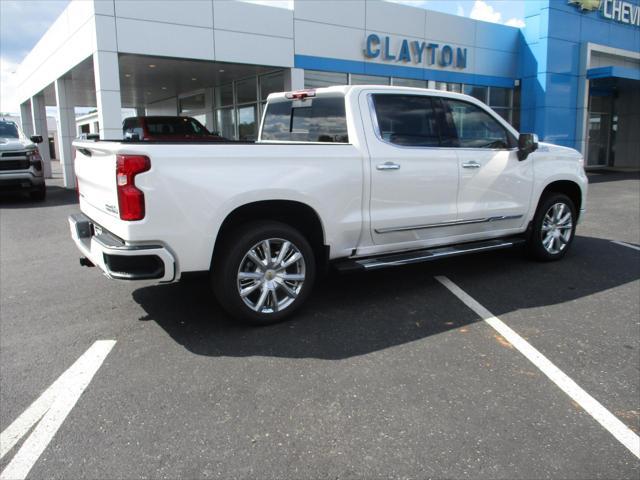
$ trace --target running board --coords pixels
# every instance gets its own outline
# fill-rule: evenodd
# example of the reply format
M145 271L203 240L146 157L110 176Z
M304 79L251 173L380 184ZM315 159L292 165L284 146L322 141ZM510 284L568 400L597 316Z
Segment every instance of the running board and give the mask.
M432 261L445 258L469 254L479 252L496 250L509 248L525 243L524 238L518 237L512 237L500 239L483 241L446 246L392 254L376 257L371 257L359 259L351 259L341 260L333 264L339 272L346 272L362 270L372 270L391 267Z

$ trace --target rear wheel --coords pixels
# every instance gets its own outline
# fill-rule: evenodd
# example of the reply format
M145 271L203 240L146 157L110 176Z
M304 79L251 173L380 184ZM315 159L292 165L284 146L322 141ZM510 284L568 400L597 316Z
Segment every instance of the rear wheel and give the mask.
M252 223L227 235L221 248L217 249L212 272L212 281L215 294L222 306L234 317L254 324L265 325L281 321L298 309L308 297L315 279L315 257L307 239L295 229L283 223L269 221Z
M576 211L573 203L568 196L558 193L549 193L542 198L534 218L531 235L528 239L528 250L534 258L543 261L549 261L558 260L566 254L574 238L576 223Z

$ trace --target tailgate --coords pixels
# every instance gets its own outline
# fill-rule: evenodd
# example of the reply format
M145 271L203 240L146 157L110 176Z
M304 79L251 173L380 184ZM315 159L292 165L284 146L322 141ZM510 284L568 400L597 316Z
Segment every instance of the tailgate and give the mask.
M81 199L99 211L119 219L118 208L118 202L116 184L116 155L113 148L108 148L108 143L78 142L73 144L76 147L75 171L77 178L79 195Z

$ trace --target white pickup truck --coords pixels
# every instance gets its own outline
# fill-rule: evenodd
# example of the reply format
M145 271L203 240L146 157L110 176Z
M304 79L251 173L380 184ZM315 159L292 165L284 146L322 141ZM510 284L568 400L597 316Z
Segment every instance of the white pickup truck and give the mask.
M75 141L81 212L70 217L71 234L82 254L81 265L97 266L111 279L175 282L186 272L208 271L213 290L223 307L234 316L260 325L281 320L302 305L309 294L317 274L332 265L341 270L383 268L523 244L531 255L540 260L557 260L567 253L586 202L587 182L581 155L573 149L540 143L534 134L520 134L487 106L469 96L439 91L399 87L341 86L269 95L257 143L178 143L135 141Z

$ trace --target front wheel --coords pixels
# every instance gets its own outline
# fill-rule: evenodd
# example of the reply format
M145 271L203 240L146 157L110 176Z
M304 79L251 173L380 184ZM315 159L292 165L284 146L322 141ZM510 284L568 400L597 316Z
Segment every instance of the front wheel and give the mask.
M566 254L573 240L576 226L576 212L574 204L568 196L558 193L551 193L542 198L533 220L532 231L528 239L528 250L534 258L543 261L549 261L558 260Z
M315 279L315 257L307 239L295 229L283 223L267 221L249 224L227 235L221 248L216 250L212 273L212 281L215 294L222 306L234 317L253 324L266 325L280 321L290 315L304 303L310 292Z

